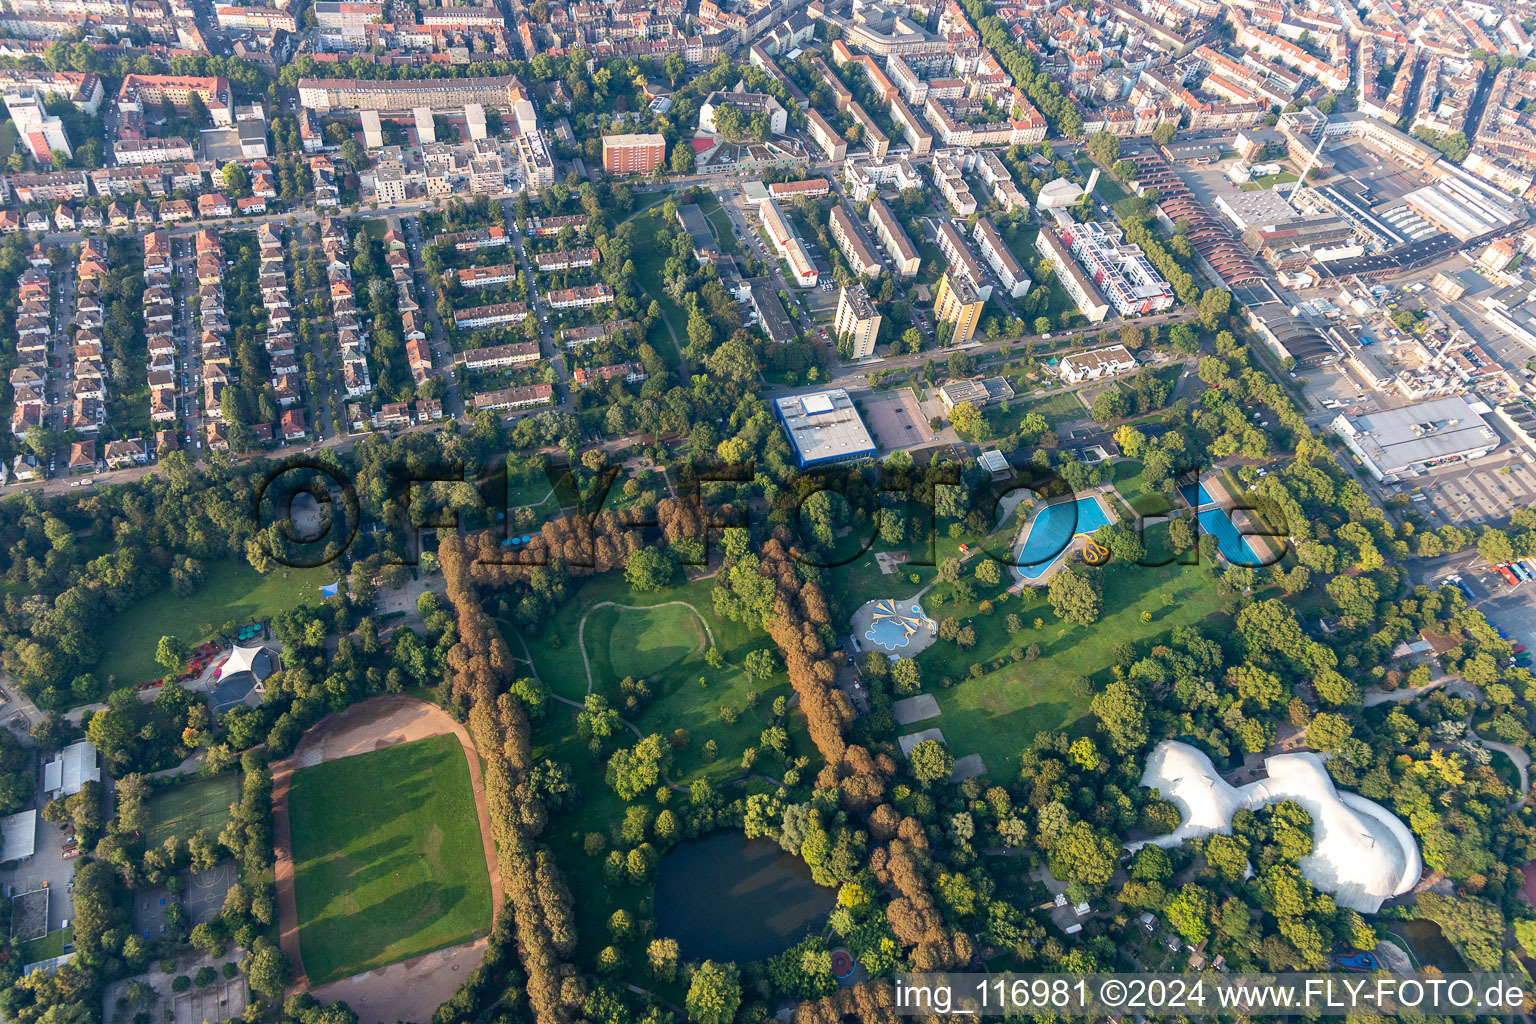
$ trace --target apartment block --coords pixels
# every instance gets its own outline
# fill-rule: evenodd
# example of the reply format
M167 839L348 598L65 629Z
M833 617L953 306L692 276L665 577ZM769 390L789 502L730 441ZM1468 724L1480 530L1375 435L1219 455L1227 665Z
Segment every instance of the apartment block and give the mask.
M847 349L842 353L844 358L856 360L868 358L874 354L882 318L875 310L873 303L862 285L855 284L841 289L834 322L834 332L841 346L846 338Z
M1029 290L1031 283L1026 271L1003 240L990 218L984 216L978 220L972 235L983 257L992 268L1010 296L1016 298L1023 297Z
M665 138L659 134L622 134L605 136L602 141L604 171L614 174L649 174L665 160Z
M830 232L856 275L876 279L880 276L882 266L880 259L868 246L863 239L854 220L840 203L832 208L829 226Z
M1038 255L1050 262L1057 281L1073 301L1078 311L1091 323L1102 322L1108 315L1110 308L1094 284L1079 267L1068 247L1050 226L1041 226L1035 244Z
M871 197L869 205L869 223L873 232L890 255L895 273L902 278L913 278L920 270L920 256L902 227L886 203L879 196Z
M940 280L935 302L935 317L938 322L954 323L954 331L949 344L960 345L969 341L975 334L985 302L968 279L948 271Z
M977 289L983 302L991 297L991 286L986 277L984 269L968 246L960 229L954 221L944 221L939 225L938 240L939 248L945 257L951 272L964 277Z

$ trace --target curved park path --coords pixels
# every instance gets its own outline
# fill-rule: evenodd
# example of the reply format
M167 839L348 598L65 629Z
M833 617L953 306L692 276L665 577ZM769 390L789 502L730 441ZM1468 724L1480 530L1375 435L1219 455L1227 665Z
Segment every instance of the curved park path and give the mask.
M541 679L526 642L519 631L507 619L496 619L507 627L511 635L516 637L522 650L522 657L513 656L514 660L526 664L533 678L543 684L550 699L580 711L585 708L584 703L566 697L556 692ZM594 605L582 619L578 629L578 641L582 648L584 663L587 667L588 691L590 695L593 682L582 637L587 617L594 610L605 605L636 610L667 605L684 605L693 611L711 645L715 642L708 624L696 608L684 601L670 601L658 605L642 606L623 605L616 602L604 602ZM764 773L757 772L732 780L730 784L744 783L751 778L763 779L774 785L782 785L782 781ZM637 740L644 739L646 734L633 722L620 716L619 722L635 736ZM687 794L688 790L664 772L661 777L666 786L676 792ZM792 705L798 702L798 696L791 696Z
M611 601L604 601L592 605L583 616L578 627L578 643L582 656L584 669L587 680L587 695L592 694L594 680L584 639L584 630L590 615L601 608L612 607L624 610L648 610L661 607L678 606L686 608L691 612L702 628L709 646L715 646L715 640L709 626L697 609L690 603L680 600L673 600L650 605L628 605Z
M300 949L288 801L292 774L297 769L439 735L455 735L466 757L491 890L493 919L501 911L502 889L479 759L466 729L439 707L413 697L385 695L368 699L324 718L304 735L293 754L271 765L274 832L276 852L275 879L281 948L293 964L292 992L310 991ZM320 986L311 993L325 1004L344 999L358 1015L360 1024L392 1024L397 1021L426 1021L484 957L488 939L480 938Z

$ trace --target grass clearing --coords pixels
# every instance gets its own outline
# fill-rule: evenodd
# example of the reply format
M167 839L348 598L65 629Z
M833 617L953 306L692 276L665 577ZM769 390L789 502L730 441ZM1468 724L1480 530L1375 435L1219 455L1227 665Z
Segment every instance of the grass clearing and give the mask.
M176 597L167 587L141 600L118 614L106 625L102 655L95 669L103 684L102 696L112 690L160 677L166 674L154 657L160 636L173 633L193 647L214 635L228 621L238 624L269 618L277 612L320 601L319 587L336 581L336 569L326 566L311 569L281 568L264 576L244 561L217 561L204 564L204 586L187 598Z
M688 658L701 654L707 646L707 639L698 616L689 605L666 605L639 609L608 607L594 609L586 624L585 642L594 664L594 673L600 686L630 676L640 679L652 678Z
M460 943L487 932L491 925L491 894L466 759L457 738L446 734L295 771L289 796L301 952L310 982L317 985Z
M671 337L686 338L687 317L683 310L666 292L661 274L666 258L656 243L656 235L661 229L671 227L663 218L658 208L633 217L632 253L639 283L649 297L658 303L662 312L662 318L671 328L672 334L668 334L665 328L657 328L650 339L670 365L674 367L681 365L681 352Z
M1149 489L1142 475L1143 466L1140 461L1121 461L1114 465L1114 485L1117 492L1136 513L1143 516L1164 514L1177 508L1169 496Z
M559 608L540 635L523 637L541 679L560 695L579 701L586 693L586 677L575 639L580 621L586 617L585 639L597 687L644 735L687 730L688 744L672 753L667 776L682 787L702 778L719 788L725 800L777 787L761 778L743 779L742 752L759 745L761 732L773 724L773 701L792 692L782 669L766 680L751 681L740 668L749 651L773 646L761 629L715 617L711 600L712 580L695 581L650 594L634 593L618 573L578 580L570 599ZM639 917L647 916L653 886L605 886L601 873L607 849L613 849L626 807L603 778L612 750L636 742L628 728L595 755L576 734L575 709L552 701L532 732L534 755L569 765L584 797L578 809L553 815L544 837L558 859L575 894L580 958L591 958L609 941L605 922L615 909L627 909ZM814 778L821 765L800 713L791 710L783 723L790 735L789 754L812 759L802 774L802 785ZM639 711L625 711L617 683L625 675L647 678L652 697ZM764 750L751 771L780 779L785 766ZM705 661L705 624L724 660L721 669L711 668ZM584 851L584 837L591 832L605 837L605 851L593 857ZM644 941L638 938L624 947L634 963L643 961ZM523 646L507 624L501 626L516 657ZM603 601L647 606L641 609L595 608ZM675 808L689 797L669 790L667 800ZM659 814L660 802L643 797L636 801ZM727 723L723 707L733 708L735 720ZM668 601L683 601L687 607L661 606Z
M729 217L722 208L718 199L713 193L705 192L700 198L698 204L710 226L718 244L723 251L733 256L741 254L741 247L735 235Z
M148 804L149 830L146 842L147 847L159 847L170 836L187 838L205 829L217 834L230 819L230 805L238 800L238 780L234 773L229 772L212 777L195 779L156 792Z
M970 652L942 640L918 655L926 690L937 696L943 717L927 724L941 727L952 754L981 753L993 777L1009 777L1019 752L1039 729L1080 730L1091 696L1072 685L1078 675L1089 678L1097 691L1110 680L1110 670L1118 644L1155 642L1180 626L1201 623L1220 625L1215 586L1201 577L1200 566L1170 565L1151 567L1113 562L1105 570L1103 615L1092 627L1062 623L1051 608L1044 588L1026 587L1022 596L1006 595L1006 585L976 588L976 602L967 604L927 602L924 609L934 618L954 617L977 632L977 644ZM1032 663L1014 660L1011 651L1039 643L1041 656ZM1011 636L1006 629L1006 617L1017 613L1025 628ZM979 603L990 598L996 609L989 615L980 614ZM980 678L970 677L972 663L987 670ZM941 601L948 588L940 585L937 595ZM948 689L941 685L946 676L954 682Z
M72 941L73 933L72 927L67 927L49 933L40 938L19 944L19 953L18 962L20 966L36 963L62 955L66 944Z

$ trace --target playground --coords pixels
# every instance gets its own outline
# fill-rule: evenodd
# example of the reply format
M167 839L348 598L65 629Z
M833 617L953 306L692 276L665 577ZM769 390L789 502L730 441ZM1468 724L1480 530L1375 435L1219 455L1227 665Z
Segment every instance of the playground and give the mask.
M862 648L910 657L927 648L936 639L937 625L915 600L903 601L886 598L867 602L853 614L853 635Z

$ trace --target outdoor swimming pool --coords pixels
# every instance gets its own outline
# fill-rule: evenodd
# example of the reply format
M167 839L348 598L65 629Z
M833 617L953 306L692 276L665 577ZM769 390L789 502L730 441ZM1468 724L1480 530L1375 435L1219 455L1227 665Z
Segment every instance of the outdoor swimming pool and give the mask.
M1263 560L1254 550L1232 521L1228 511L1216 504L1203 484L1182 485L1178 492L1189 504L1197 509L1197 518L1200 529L1214 536L1221 556L1231 564L1244 567L1257 567L1263 564Z
M1063 552L1074 536L1093 533L1097 528L1112 523L1107 511L1098 496L1091 495L1044 506L1037 514L1015 558L1015 571L1026 581L1038 580Z

